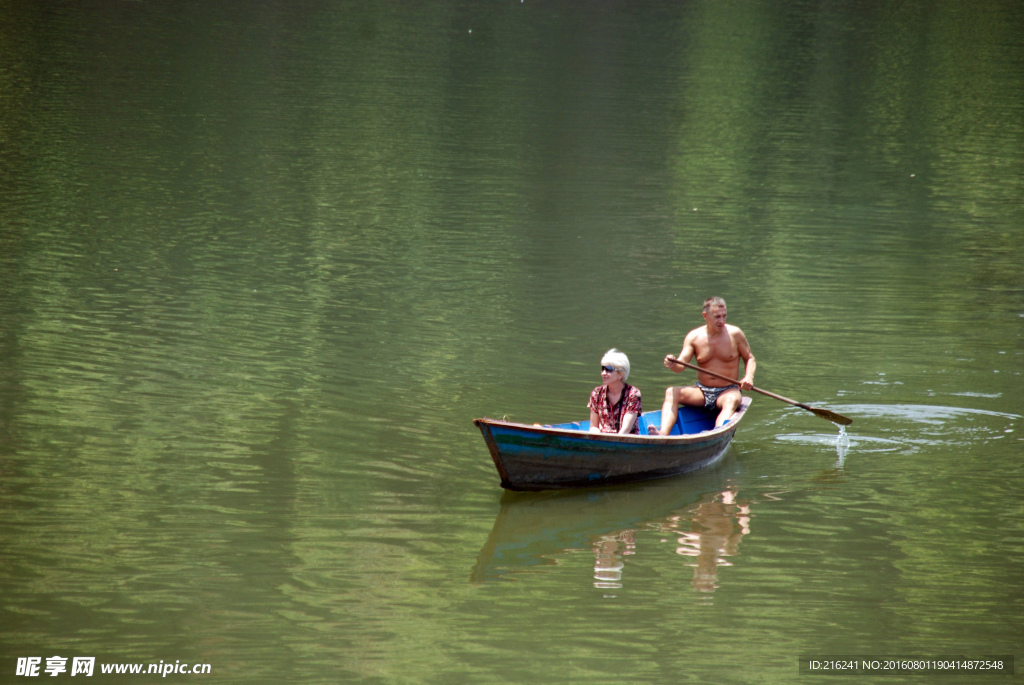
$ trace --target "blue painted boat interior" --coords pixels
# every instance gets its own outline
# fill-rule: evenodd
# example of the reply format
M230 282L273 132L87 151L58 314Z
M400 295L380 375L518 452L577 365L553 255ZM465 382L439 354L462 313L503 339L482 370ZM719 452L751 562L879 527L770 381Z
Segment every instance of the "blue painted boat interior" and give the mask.
M678 411L678 417L670 435L692 434L713 429L717 412L709 412L699 408L685 407L680 407ZM649 425L660 426L661 410L646 412L639 418L639 430L641 435L646 435ZM589 431L590 421L584 421L553 424L547 427L569 430Z

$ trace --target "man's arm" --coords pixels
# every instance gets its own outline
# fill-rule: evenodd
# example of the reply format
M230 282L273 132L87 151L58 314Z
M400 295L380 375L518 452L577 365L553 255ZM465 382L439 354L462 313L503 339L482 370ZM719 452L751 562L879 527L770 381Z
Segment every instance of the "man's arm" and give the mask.
M738 329L738 350L740 357L744 360L745 368L745 374L739 383L742 390L749 390L753 387L754 375L756 371L756 361L751 351L748 343L742 331Z
M666 356L663 362L664 366L676 373L684 371L686 367L671 362L677 359L684 362L689 362L693 357L695 353L694 346L694 341L698 330L690 332L684 340L683 347L678 357Z

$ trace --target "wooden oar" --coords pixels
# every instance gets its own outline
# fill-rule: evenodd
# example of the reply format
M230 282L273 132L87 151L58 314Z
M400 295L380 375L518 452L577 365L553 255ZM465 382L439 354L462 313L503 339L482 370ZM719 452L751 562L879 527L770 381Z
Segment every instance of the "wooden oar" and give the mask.
M849 418L828 410L810 406L756 387L751 387L752 390L775 399L782 401L809 411L820 417L840 425L848 425L852 424L853 420ZM740 385L739 381L677 359L671 359L673 363L710 375L733 384Z

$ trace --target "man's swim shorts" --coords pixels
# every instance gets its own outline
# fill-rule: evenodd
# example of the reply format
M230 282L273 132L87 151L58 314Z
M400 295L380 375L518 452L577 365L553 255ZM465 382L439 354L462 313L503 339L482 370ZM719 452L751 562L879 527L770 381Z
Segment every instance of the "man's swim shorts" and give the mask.
M716 408L718 399L721 394L733 388L739 388L739 385L734 384L722 387L708 387L698 382L696 385L703 393L705 400L704 409L711 410Z

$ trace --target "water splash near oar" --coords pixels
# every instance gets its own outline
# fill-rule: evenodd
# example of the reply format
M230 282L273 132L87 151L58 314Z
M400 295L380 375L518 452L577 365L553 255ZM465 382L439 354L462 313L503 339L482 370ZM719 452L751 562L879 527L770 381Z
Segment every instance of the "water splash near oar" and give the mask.
M845 426L837 423L839 430L836 442L837 460L836 467L842 468L850 445L850 438L846 431Z
M846 431L846 426L839 426L839 435L836 439L836 453L841 457L846 457L846 453L850 452L850 435Z

